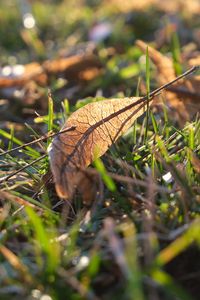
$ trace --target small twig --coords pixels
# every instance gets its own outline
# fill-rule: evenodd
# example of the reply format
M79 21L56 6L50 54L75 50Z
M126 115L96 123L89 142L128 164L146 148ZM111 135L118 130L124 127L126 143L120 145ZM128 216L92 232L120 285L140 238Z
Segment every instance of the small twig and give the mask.
M8 154L9 154L14 151L17 151L31 145L36 143L39 142L43 141L49 138L59 135L68 131L74 130L76 127L77 126L73 126L68 128L67 128L59 132L55 133L48 133L37 139L33 141L26 143L22 145L9 150L5 151L2 153L0 153L0 157L1 156Z
M108 175L113 179L119 182L121 182L135 184L142 187L147 187L147 182L142 180L126 176L122 175L115 174L111 172L107 172ZM155 189L159 192L167 193L169 194L173 192L173 190L171 190L165 187L157 185L155 182L153 185ZM99 174L97 170L92 168L87 167L89 168L85 169L79 169L83 171L83 172L95 175Z
M150 93L149 95L151 98L158 94L158 93L164 89L166 89L170 86L174 84L174 83L187 76L190 74L194 73L195 72L199 69L200 69L200 65L196 65L198 66L193 66L193 67L171 81L166 84L163 85Z
M32 162L25 166L24 166L18 170L9 175L2 178L0 178L0 183L7 181L12 177L24 170L28 167L29 167L41 160L48 155L46 154L44 154L44 155L40 157Z
M196 91L195 92L193 91L187 90L189 89L185 89L182 87L175 87L171 86L173 87L169 87L166 89L177 94L184 96L191 97L197 99L199 99L200 97L200 93Z
M73 158L81 145L82 148L84 144L87 141L89 136L93 133L95 129L102 125L105 125L106 122L108 122L114 118L140 104L141 104L122 124L115 136L114 139L115 140L120 132L123 128L127 122L129 120L139 111L146 106L147 102L148 101L152 101L154 97L158 95L162 90L164 90L176 82L188 75L196 71L200 68L200 66L195 66L185 72L171 81L165 84L153 91L147 96L145 96L134 102L124 107L119 110L114 112L102 119L97 122L88 128L87 129L82 136L78 141L74 147L73 151L67 156L66 155L66 160L64 161L61 169L61 173L63 173L65 169L65 168L69 161L73 164ZM54 147L56 147L56 144L54 144Z
M200 68L200 66L195 66L193 67L171 81L165 84L151 92L147 95L141 98L132 104L129 105L123 108L117 112L115 112L109 116L101 120L102 123L105 124L105 122L113 117L118 115L130 109L134 106L141 104L122 124L115 136L113 140L115 140L117 137L119 132L122 131L123 128L129 119L130 119L138 112L148 103L153 100L155 96L158 96L161 92L161 91L166 89L172 85L176 82L192 73L196 71Z

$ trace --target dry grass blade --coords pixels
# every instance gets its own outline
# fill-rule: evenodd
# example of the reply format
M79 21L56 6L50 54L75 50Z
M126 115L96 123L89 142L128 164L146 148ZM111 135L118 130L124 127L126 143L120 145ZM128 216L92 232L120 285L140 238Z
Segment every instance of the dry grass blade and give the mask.
M105 219L104 224L104 233L108 240L109 245L112 253L121 271L125 278L129 276L129 269L124 253L123 244L122 242L115 232L116 225L113 219L108 217L108 218Z
M199 175L200 173L200 160L191 150L190 152L191 158L191 162L195 170Z
M8 261L15 270L19 273L20 273L21 277L22 280L27 283L30 284L33 280L27 268L19 259L13 252L6 247L2 245L0 245L0 252Z
M0 191L0 199L2 200L6 200L10 201L15 204L17 204L22 207L27 206L31 207L39 211L43 212L43 209L25 200L20 197L16 196L9 192L5 191Z
M78 278L75 277L64 269L65 268L59 268L58 272L57 272L59 276L64 278L64 280L69 286L80 294L82 298L86 299L87 300L100 300L94 293L86 288L81 282L76 279Z
M145 112L147 104L147 97L140 98L132 98L114 99L106 100L99 102L91 103L78 110L71 115L62 129L75 126L75 130L55 137L49 149L49 153L52 172L54 177L57 192L60 197L70 199L72 196L76 186L79 184L83 176L81 170L91 164L94 159L103 155L111 145L114 142L132 125L135 120ZM150 101L163 89L192 72L196 70L196 66L185 73L165 85L150 93Z

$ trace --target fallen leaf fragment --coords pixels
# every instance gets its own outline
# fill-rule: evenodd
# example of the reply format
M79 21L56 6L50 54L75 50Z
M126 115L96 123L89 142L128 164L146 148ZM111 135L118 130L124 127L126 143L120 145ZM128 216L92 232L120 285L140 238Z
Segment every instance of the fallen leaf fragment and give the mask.
M180 126L184 126L185 122L193 118L196 113L200 111L200 94L199 90L200 82L200 77L198 75L188 79L184 78L171 87L171 86L164 92L164 96L162 96L162 99L170 111L169 116L170 117L177 120L179 122ZM160 85L175 78L176 76L172 60L166 56L162 54L142 41L138 40L136 44L145 54L147 46L148 48L149 56L156 67L158 72L157 80ZM159 106L160 102L157 96L154 101L154 106Z
M111 145L114 142L130 127L137 118L145 112L146 108L146 101L142 99L132 97L134 98L112 99L88 104L78 110L71 115L61 130L74 126L75 130L56 136L49 148L49 152L51 168L54 178L57 194L58 192L59 197L70 199L73 195L75 189L83 177L83 169L93 162L94 159L103 155Z

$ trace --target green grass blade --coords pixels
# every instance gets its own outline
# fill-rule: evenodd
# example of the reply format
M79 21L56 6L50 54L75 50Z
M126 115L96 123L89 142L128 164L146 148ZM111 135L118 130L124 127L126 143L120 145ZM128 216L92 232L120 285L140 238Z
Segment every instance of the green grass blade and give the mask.
M41 250L40 256L41 255L42 257L42 253L45 253L47 258L46 265L46 271L47 273L51 273L55 271L59 263L60 259L60 251L58 243L55 240L55 231L53 234L53 229L52 227L50 232L47 232L47 231L40 217L36 214L32 208L28 207L25 208L25 209L28 216L33 227L34 231L35 239L37 242L36 246L38 251L39 247Z
M147 97L149 100L150 94L150 66L149 57L148 46L146 49L146 83ZM146 126L144 138L144 139L145 144L147 140L147 136L149 124L149 101L147 101L147 105L146 120Z
M200 219L198 219L192 223L188 229L182 236L178 238L168 246L161 251L158 255L155 260L155 263L159 265L160 266L162 266L166 264L176 257L178 255L185 250L195 241L199 244L200 244Z
M94 165L97 170L100 174L102 178L102 179L109 190L113 192L116 191L116 186L113 180L112 179L107 173L104 165L100 158L98 158L94 161Z
M168 294L173 294L177 299L186 300L192 300L192 298L188 295L186 291L181 288L176 284L174 282L172 278L172 277L162 270L156 269L151 274L151 276L153 280L164 288Z
M158 134L158 125L154 115L151 111L150 114L152 122L153 127L155 134Z
M171 41L172 47L172 55L174 68L177 75L179 75L183 72L181 64L181 53L179 40L178 36L176 32L175 31L172 35Z
M24 144L22 141L13 136L14 135L7 132L2 129L0 129L0 135L2 135L2 136L10 141L12 140L12 143L14 143L21 146ZM38 151L37 151L32 148L28 146L24 147L33 155L37 157L38 157L39 154Z
M48 127L48 132L52 131L53 127L54 113L53 101L50 91L48 94L48 125L47 123ZM47 147L50 144L51 140L51 138L47 140Z
M13 144L14 132L14 126L11 126L10 133L11 138L10 138L8 146L8 150L11 150L13 148Z
M126 261L128 268L129 274L128 272L127 285L127 290L129 295L129 299L133 299L142 300L144 299L142 284L142 276L139 265L138 260L137 251L136 230L134 224L131 222L124 224L121 227L124 236L129 242L125 247L125 255Z

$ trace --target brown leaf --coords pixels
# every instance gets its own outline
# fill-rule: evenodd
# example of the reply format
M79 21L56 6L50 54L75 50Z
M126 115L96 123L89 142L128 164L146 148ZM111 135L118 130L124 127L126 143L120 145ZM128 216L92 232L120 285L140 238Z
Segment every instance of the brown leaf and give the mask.
M42 84L45 84L47 80L46 76L42 67L40 64L33 62L32 63L22 66L24 65L17 65L11 68L12 67L7 66L7 68L10 68L10 75L6 76L2 74L0 76L0 88L5 88L17 86L23 86L28 82L33 80ZM6 70L4 68L2 71Z
M45 61L41 64L34 62L24 65L6 66L0 69L0 97L13 100L17 99L16 103L20 106L22 103L23 107L23 110L16 109L23 114L34 114L35 109L40 113L41 110L46 110L48 102L47 99L45 89L40 87L48 86L57 79L63 78L62 87L58 88L55 92L59 98L71 98L81 87L101 74L103 71L101 64L97 56L93 54L86 54L79 54L67 57L61 57L54 59ZM67 90L65 86L68 82L72 83L72 87ZM34 106L34 111L28 110L25 107L31 108Z
M79 79L81 73L83 78L83 73L86 72L93 70L99 70L101 66L101 65L96 55L91 54L89 55L76 55L65 58L59 58L54 60L50 60L43 63L43 67L45 71L49 74L55 74L64 73L65 77L69 80L75 79ZM96 75L95 72L93 77L97 76Z
M134 98L112 99L88 104L75 112L71 115L58 135L55 137L48 150L50 159L51 168L53 175L57 192L59 197L70 199L73 195L74 191L84 176L84 169L96 158L101 156L105 153L112 143L116 141L132 124L146 109L147 103L147 98L146 96L142 98ZM193 67L178 77L155 90L149 94L149 103L160 92L198 69L197 67ZM65 130L73 127L74 130L61 133L61 131Z
M82 170L90 164L91 164L94 159L101 156L105 153L112 143L116 141L118 137L120 137L146 109L146 102L144 99L136 98L126 98L122 99L112 99L88 104L75 112L69 117L62 130L75 125L75 130L57 136L53 141L49 149L49 152L51 167L58 195L62 198L71 198L75 189L81 180L83 176Z
M176 118L182 127L186 121L192 119L197 112L200 111L200 94L199 90L200 82L200 76L194 76L193 78L185 79L181 80L172 87L169 87L165 92L164 97L163 97L166 105L170 111L169 117ZM163 55L158 51L149 46L148 47L149 57L151 58L152 62L156 65L158 73L157 80L159 84L162 84L175 78L176 76L174 69L172 60L169 58ZM142 41L137 40L136 44L144 53L146 52L147 44ZM160 105L157 97L153 104Z
M69 80L78 79L86 80L90 80L99 75L101 66L101 65L96 55L91 54L89 55L76 55L65 58L56 58L58 59L44 61L41 65L39 63L33 62L29 64L23 65L17 65L11 68L12 67L7 66L7 69L10 68L10 73L8 77L4 75L5 68L3 68L0 77L0 88L5 88L12 87L16 86L21 87L28 83L28 82L33 81L42 86L46 85L49 79L49 75L57 75L62 73L64 77ZM88 71L90 73L88 76Z

